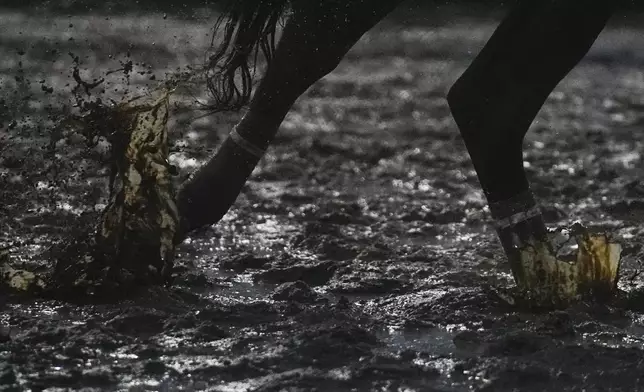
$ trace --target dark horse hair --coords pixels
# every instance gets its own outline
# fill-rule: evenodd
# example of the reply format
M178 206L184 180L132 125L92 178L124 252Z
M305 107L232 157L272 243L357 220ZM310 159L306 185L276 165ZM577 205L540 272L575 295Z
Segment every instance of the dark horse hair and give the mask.
M271 62L275 49L277 25L289 6L289 0L227 0L223 12L216 22L211 45L215 50L206 63L206 79L207 87L214 101L208 108L214 112L227 111L236 111L247 105L251 98L253 83L253 72L257 64L259 51L263 54L267 63ZM221 28L223 31L223 37L220 43L214 42Z

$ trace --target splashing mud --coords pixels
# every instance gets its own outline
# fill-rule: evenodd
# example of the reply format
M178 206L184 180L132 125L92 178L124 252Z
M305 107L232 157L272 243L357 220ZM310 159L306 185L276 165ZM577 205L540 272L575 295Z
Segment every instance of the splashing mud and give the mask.
M525 144L524 163L550 226L566 225L576 220L613 232L622 244L621 299L609 304L580 303L564 311L523 312L509 306L489 289L511 283L510 269L497 242L474 171L447 108L443 94L492 32L493 24L471 20L446 25L405 27L389 22L366 34L336 71L313 86L288 115L274 147L260 165L234 207L218 225L198 232L177 247L175 287L149 290L132 300L83 306L0 295L0 389L175 390L243 391L317 390L453 391L574 390L642 390L644 313L640 264L644 233L639 226L644 210L643 167L640 161L644 81L638 60L643 42L641 31L617 27L607 31L584 61L557 88L541 111ZM25 123L15 125L2 113L0 246L21 244L11 257L28 267L43 267L42 253L57 239L93 223L108 197L93 190L105 185L105 168L95 162L103 153L100 146L74 149L86 140L63 134L45 153L32 147L39 140ZM141 62L170 70L196 60L208 44L209 21L177 20L160 16L95 19L84 43L54 29L42 32L30 24L48 25L39 17L0 14L0 25L9 32L34 27L25 42L37 48L18 55L10 44L0 43L2 86L22 97L47 93L38 86L3 84L17 73L19 56L23 73L42 73L45 86L64 87L62 59L50 64L43 35L63 49L87 51L86 66L98 72L109 68L109 54L118 57L128 51ZM211 152L238 117L223 114L193 122L185 104L173 112L171 161L181 161L179 179ZM83 17L54 17L57 26L85 26ZM151 75L132 72L130 82L140 88ZM13 109L38 112L34 96ZM108 88L127 89L125 80ZM19 35L11 33L2 37L16 41Z

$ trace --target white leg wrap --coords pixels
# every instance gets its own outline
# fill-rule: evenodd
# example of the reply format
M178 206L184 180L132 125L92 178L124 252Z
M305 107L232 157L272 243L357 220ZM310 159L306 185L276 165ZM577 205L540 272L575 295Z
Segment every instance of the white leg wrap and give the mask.
M491 212L494 219L497 230L499 230L514 226L519 223L528 220L541 214L539 207L535 201L532 193L528 190L509 199L496 202L489 203Z
M500 219L496 219L495 223L495 227L499 230L514 226L519 223L527 220L541 214L541 212L538 206L534 206L526 211L518 212L506 218Z

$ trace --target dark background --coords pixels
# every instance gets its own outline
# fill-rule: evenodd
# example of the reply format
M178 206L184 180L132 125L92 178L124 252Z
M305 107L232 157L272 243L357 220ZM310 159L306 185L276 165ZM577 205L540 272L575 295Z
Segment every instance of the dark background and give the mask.
M27 9L61 13L78 14L93 12L121 14L125 13L150 11L171 13L176 16L189 17L193 16L195 9L206 7L215 9L223 2L219 0L184 0L180 1L164 0L145 0L123 1L114 0L110 1L98 0L2 0L0 8L17 9ZM513 4L517 0L490 0L486 1L478 0L406 0L398 12L406 10L416 12L422 11L430 13L454 5L463 5L472 11L501 10ZM623 0L622 12L639 12L644 10L644 3L633 0Z

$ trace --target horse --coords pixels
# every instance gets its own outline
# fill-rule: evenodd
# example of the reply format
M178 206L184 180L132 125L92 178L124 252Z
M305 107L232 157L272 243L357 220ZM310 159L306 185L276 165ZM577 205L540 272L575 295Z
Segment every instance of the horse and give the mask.
M233 0L216 24L223 27L223 39L209 60L208 86L218 108L225 110L247 107L247 112L235 126L213 156L181 185L177 198L183 236L197 228L218 222L233 204L251 173L275 137L280 125L296 99L314 83L335 69L348 51L361 36L394 10L403 0L328 0L306 1L284 0ZM472 161L495 223L496 231L514 273L518 273L518 245L534 238L547 241L547 229L523 168L522 143L528 129L550 93L586 54L619 5L619 1L553 0L517 0L470 65L450 88L446 96L449 107ZM251 70L260 51L265 57L267 66L252 95ZM276 26L288 12L280 39L276 42Z

